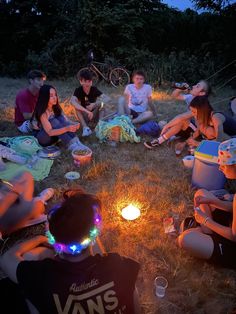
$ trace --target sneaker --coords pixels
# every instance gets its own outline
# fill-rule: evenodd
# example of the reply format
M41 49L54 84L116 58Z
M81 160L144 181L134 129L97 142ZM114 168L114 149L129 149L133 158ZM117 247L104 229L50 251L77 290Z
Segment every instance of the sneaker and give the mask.
M68 147L68 150L71 151L72 151L78 148L78 143L74 142L75 143L71 143Z
M144 146L148 148L148 149L152 149L156 147L160 146L160 145L157 139L152 140L154 141L148 142L144 142Z
M44 204L50 199L54 196L54 192L55 192L53 188L48 188L44 190L38 195L38 197Z
M82 137L86 137L90 136L93 132L92 131L89 127L84 127L83 130Z
M83 150L84 149L88 149L88 147L80 142L81 141L77 141L76 145L77 143L77 145L76 149Z

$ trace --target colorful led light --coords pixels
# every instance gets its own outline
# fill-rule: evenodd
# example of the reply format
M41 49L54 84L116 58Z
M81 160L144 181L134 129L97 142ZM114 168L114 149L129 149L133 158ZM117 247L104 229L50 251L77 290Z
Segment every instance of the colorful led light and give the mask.
M65 244L56 242L55 238L48 229L46 233L47 239L48 237L48 242L52 245L57 253L65 253L74 255L77 254L82 253L80 252L89 246L89 245L94 244L95 241L100 232L101 222L101 217L97 210L97 207L94 207L94 225L89 232L89 236L84 238L80 243L75 243ZM60 206L55 206L52 211L51 214L52 215Z

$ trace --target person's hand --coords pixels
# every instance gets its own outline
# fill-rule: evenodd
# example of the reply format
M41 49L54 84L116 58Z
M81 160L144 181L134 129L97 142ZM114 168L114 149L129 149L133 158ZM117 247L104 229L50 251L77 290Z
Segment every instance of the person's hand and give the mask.
M211 218L202 211L198 208L199 209L195 209L194 212L195 220L200 224L204 224L206 218L208 217Z
M185 88L184 91L189 91L190 87L188 83L184 83L183 86Z
M87 106L86 107L87 110L91 112L96 106L96 105L97 104L93 103Z
M48 239L47 237L43 235L38 235L40 236L36 236L35 239L35 247L42 246L48 246Z
M88 116L89 121L90 120L94 119L93 118L93 112L89 111L86 112Z
M78 124L73 124L66 127L68 132L70 132L75 133L80 127L80 123L76 123Z
M212 194L212 195L207 196L203 196L199 195L200 196L195 197L194 202L195 207L199 207L202 204L214 205L215 203L218 199L217 197Z
M43 246L47 244L48 242L48 240L46 236L40 235L28 240L26 240L17 244L16 245L16 251L18 251L23 254L24 254L29 251L40 246Z
M199 144L200 143L192 138L190 138L187 140L187 144L190 146L192 146L197 147Z
M161 135L162 135L167 132L167 131L169 128L168 124L167 124L162 128Z

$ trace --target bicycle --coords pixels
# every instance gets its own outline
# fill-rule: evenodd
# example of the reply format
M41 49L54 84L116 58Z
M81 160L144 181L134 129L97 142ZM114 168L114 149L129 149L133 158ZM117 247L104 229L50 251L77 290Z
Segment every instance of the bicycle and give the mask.
M118 67L120 66L115 67L108 63L103 62L105 63L97 62L93 61L94 57L93 51L89 51L88 56L88 66L80 69L76 76L78 80L79 78L80 72L84 70L88 70L92 72L93 78L93 84L96 85L101 78L105 80L106 82L111 84L115 87L123 86L127 85L130 81L130 76L126 69L122 67ZM102 68L108 69L103 71Z

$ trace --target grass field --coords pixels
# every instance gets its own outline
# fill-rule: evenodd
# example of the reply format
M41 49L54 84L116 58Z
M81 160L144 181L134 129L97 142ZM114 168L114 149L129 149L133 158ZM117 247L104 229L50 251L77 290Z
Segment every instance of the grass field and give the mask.
M113 147L103 144L99 144L96 138L93 136L83 142L93 149L93 160L91 164L83 168L75 168L70 154L64 152L54 163L49 177L42 182L36 184L36 192L47 187L52 187L56 189L56 195L53 202L60 198L61 192L68 188L64 175L69 170L79 170L82 178L77 182L88 192L95 193L100 197L103 203L103 229L102 240L107 251L115 251L133 258L140 262L141 268L137 284L140 294L142 313L149 314L157 313L164 314L196 313L201 314L231 314L236 312L236 282L236 273L231 270L216 268L203 262L190 258L177 248L175 239L164 234L162 220L173 212L179 213L181 219L192 213L192 206L193 192L190 187L191 173L183 167L181 159L176 158L174 151L165 145L154 151L147 151L142 144L134 144L126 143ZM0 136L13 136L18 134L13 124L14 100L17 91L27 83L23 80L0 78ZM173 101L168 95L170 91L164 90L154 92L154 100L161 115L160 119L169 119L178 113L182 112L187 108L184 104ZM71 113L67 101L76 86L75 80L51 82L57 87L62 102L66 111ZM130 203L138 204L142 212L141 218L136 222L128 223L120 218L120 208ZM169 284L166 297L162 300L155 298L153 291L154 278L158 275L163 275L168 278ZM223 110L227 108L228 100L218 102L222 99L232 96L235 92L230 89L225 89L212 99L212 103L219 109ZM112 96L115 103L120 91L103 87L104 91Z

